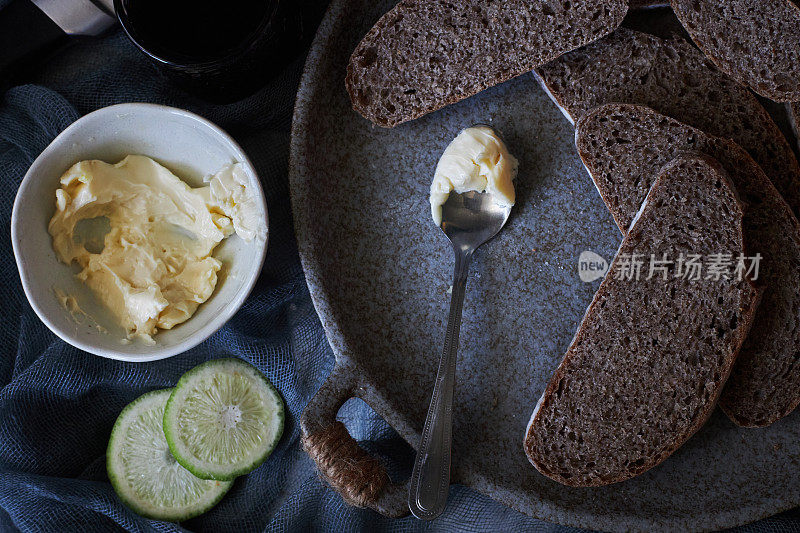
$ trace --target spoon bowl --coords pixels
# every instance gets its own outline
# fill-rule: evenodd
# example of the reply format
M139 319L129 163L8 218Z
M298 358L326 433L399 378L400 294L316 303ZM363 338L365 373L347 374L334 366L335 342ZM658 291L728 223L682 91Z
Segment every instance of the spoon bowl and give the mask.
M502 228L508 219L511 212L511 206L502 206L497 204L489 193L473 191L462 193L451 193L446 201L442 206L442 223L440 227L454 246L475 249L496 235Z

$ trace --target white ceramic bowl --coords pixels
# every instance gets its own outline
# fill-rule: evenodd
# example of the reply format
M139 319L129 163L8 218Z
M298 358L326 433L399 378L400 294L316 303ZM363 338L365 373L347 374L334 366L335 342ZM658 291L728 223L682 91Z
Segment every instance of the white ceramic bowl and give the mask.
M192 186L201 186L204 177L233 162L241 162L248 175L267 224L267 207L256 172L244 152L230 136L207 120L187 111L153 104L131 103L103 108L84 116L66 129L35 160L22 181L14 203L11 225L12 243L23 287L30 304L44 323L63 340L83 350L108 358L140 362L165 358L185 351L199 344L222 326L241 306L253 287L261 270L266 252L266 240L246 242L234 235L226 239L217 248L214 255L224 263L214 293L189 320L170 330L161 331L155 336L156 346L150 346L138 341L123 344L124 335L83 284L74 278L77 268L58 262L46 227L55 210L55 195L61 175L74 163L87 159L99 159L114 164L129 154L142 154L153 158L167 167ZM80 322L61 305L55 293L56 288L75 295L81 308L109 331L104 333L90 320Z

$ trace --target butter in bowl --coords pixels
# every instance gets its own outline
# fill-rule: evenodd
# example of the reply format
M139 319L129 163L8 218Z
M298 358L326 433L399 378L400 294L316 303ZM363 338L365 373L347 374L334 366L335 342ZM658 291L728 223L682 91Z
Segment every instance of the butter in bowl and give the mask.
M241 306L259 275L267 247L267 208L258 178L246 155L227 134L201 117L182 110L147 104L123 104L98 110L73 123L37 158L21 183L12 214L12 242L25 293L36 313L53 332L74 346L101 356L133 361L155 360L180 353L198 344L224 324Z

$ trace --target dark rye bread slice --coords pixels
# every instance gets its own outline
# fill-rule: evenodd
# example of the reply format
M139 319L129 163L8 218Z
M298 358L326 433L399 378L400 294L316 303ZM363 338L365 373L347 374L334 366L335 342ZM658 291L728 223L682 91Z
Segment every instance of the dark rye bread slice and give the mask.
M683 277L642 276L637 280L617 279L622 257L658 255L729 253L737 255L743 251L742 208L720 165L706 156L693 155L673 160L660 173L634 226L624 239L606 277L598 289L565 356L535 408L525 436L524 449L530 461L542 474L569 486L597 486L621 481L642 473L666 459L706 422L724 385L758 303L758 293L749 281L703 279L694 281Z
M346 84L354 109L379 126L392 127L466 98L495 85L527 72L563 54L609 34L620 25L627 11L627 0L507 0L500 2L484 0L403 0L378 20L352 53L347 69Z
M579 154L620 229L626 232L653 182L656 172L666 163L685 151L697 151L715 158L726 171L741 198L748 206L742 223L745 246L749 255L761 254L758 282L765 286L760 306L720 400L721 407L736 424L749 427L768 425L791 412L800 401L800 225L788 206L760 168L746 152L732 141L712 136L641 106L608 103L583 115L576 126L576 143Z
M800 7L790 0L670 0L673 10L696 44L721 70L761 95L778 102L800 101Z
M536 70L542 84L573 124L585 111L606 103L642 104L715 136L732 139L751 154L786 200L796 215L800 212L800 167L786 139L754 95L720 71L696 49L682 38L663 39L623 28L595 43L565 55Z

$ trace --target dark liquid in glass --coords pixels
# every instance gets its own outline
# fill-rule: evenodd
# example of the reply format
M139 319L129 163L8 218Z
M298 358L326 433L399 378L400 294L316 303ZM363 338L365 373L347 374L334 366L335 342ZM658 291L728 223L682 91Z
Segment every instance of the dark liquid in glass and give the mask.
M143 0L114 0L115 9L122 26L135 45L151 58L161 72L175 85L194 95L212 102L222 103L235 101L251 94L267 83L291 61L295 60L309 44L327 3L322 0Z
M131 0L125 3L128 18L140 42L147 45L150 52L169 60L179 60L193 62L205 62L225 57L251 42L273 13L277 2L270 0L226 0L210 2L199 0Z

